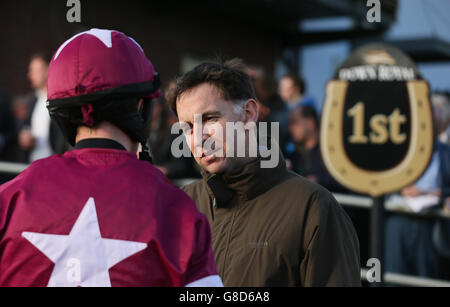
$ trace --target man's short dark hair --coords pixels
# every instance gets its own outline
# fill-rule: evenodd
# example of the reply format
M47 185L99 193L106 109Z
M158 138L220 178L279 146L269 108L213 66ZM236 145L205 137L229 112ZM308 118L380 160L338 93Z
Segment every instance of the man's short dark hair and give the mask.
M301 96L302 94L303 96L306 92L306 84L303 78L296 73L292 72L291 72L287 74L283 77L286 78L291 79L295 86L299 88Z
M213 85L219 90L223 98L228 101L255 99L256 101L256 96L251 79L245 71L245 66L242 60L237 58L223 62L207 62L199 65L176 80L175 88L170 91L168 102L169 106L174 113L177 114L176 105L178 98L184 93L185 93L199 85L206 83Z

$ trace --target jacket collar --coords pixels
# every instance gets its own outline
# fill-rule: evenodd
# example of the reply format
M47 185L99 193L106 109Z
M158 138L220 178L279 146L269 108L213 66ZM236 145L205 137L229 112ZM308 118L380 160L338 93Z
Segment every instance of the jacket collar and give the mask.
M275 168L261 168L261 157L243 166L241 170L232 174L211 174L203 170L202 171L202 175L208 186L212 195L215 199L216 205L218 207L229 207L231 200L235 197L237 197L239 201L248 201L257 197L281 182L286 176L288 174L285 162L280 152L280 160L278 164Z
M75 145L75 149L97 148L112 149L120 150L124 150L126 151L125 147L123 146L119 143L115 141L110 139L98 138L93 138L91 139L86 139L79 142Z

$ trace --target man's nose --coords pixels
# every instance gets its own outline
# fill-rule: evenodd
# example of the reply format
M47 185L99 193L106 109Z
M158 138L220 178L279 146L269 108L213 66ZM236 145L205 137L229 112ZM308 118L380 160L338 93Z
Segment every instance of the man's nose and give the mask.
M204 129L193 127L193 132L191 140L193 147L201 147L203 144L210 136L209 131L208 133L207 129Z

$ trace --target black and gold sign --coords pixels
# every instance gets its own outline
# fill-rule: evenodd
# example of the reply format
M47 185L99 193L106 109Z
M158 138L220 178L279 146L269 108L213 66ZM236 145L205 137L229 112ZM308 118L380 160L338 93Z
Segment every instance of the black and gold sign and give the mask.
M432 157L434 142L432 112L429 97L429 88L427 82L422 79L414 63L402 52L386 45L374 44L358 49L338 70L334 80L330 81L327 86L321 126L321 150L325 164L335 179L348 188L361 193L377 196L396 191L415 182L425 171Z

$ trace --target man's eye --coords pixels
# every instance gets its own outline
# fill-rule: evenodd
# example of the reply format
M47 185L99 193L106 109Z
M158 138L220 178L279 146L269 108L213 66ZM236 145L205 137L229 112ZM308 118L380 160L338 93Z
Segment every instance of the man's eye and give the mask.
M185 134L191 134L192 132L192 126L188 124L183 124L181 127L181 129L184 135Z
M207 121L217 121L218 119L218 117L216 116L210 116L205 119Z

